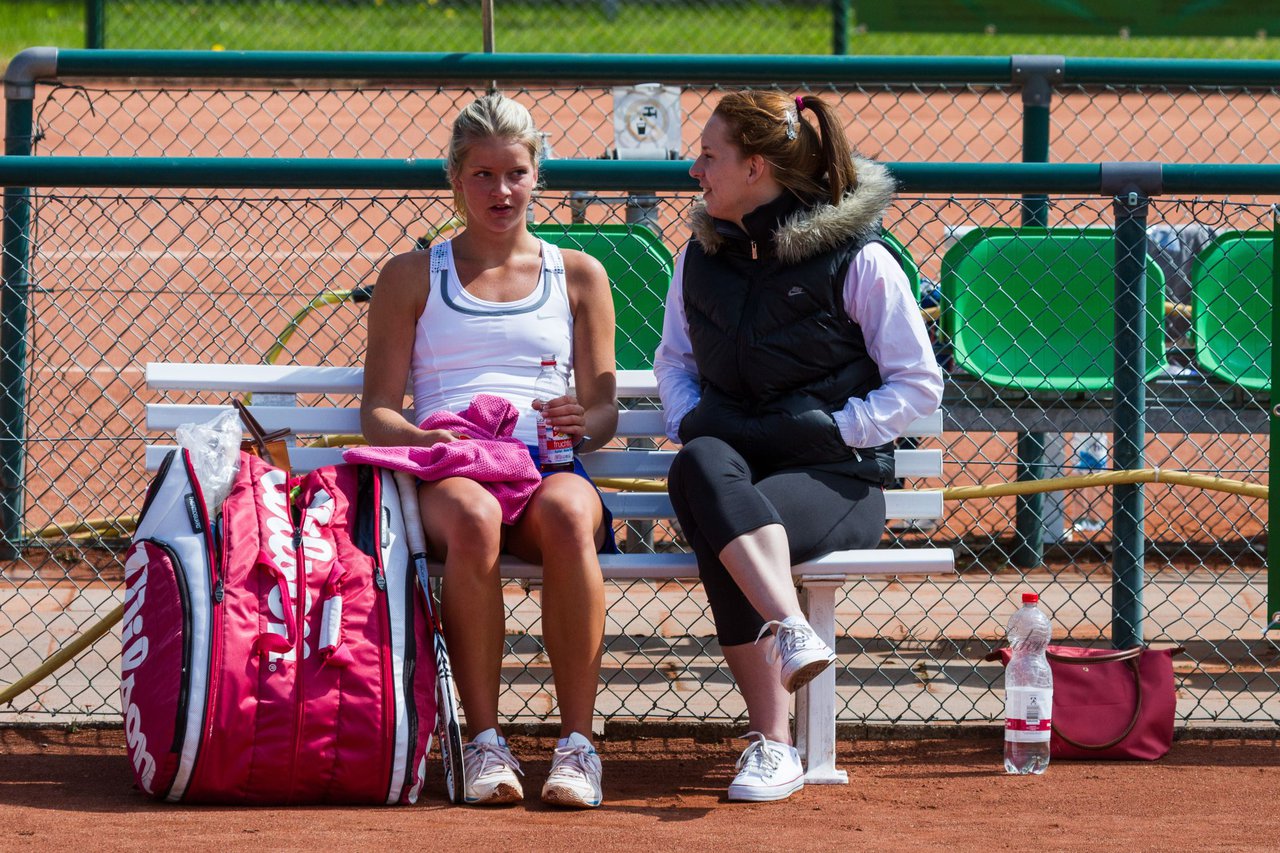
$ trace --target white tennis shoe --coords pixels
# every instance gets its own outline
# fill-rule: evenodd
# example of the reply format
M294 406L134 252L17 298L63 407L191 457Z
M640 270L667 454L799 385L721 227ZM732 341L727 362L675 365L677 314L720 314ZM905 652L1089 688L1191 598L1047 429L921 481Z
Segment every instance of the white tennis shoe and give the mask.
M541 798L546 804L576 808L594 808L600 805L602 798L601 777L602 773L601 762L590 740L574 731L567 738L561 739L554 752L550 772L542 790Z
M767 802L785 799L804 786L804 771L798 751L793 746L768 740L762 733L752 731L743 736L751 741L736 763L737 774L728 789L729 801Z
M757 639L757 643L771 626L775 628L774 643L767 656L768 663L775 663L781 658L781 683L788 692L795 692L834 663L836 659L834 652L816 633L804 618L793 616L781 621L773 620L763 625Z
M465 779L464 803L471 805L495 805L515 803L523 800L523 790L516 773L521 773L519 763L511 753L505 739L498 735L496 729L490 728L479 734L463 747Z

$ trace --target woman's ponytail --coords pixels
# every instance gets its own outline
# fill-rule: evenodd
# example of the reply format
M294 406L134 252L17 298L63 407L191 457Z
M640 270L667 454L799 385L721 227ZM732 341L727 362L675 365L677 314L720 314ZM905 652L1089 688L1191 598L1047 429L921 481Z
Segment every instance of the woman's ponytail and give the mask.
M857 184L857 175L850 146L830 106L818 96L804 95L796 98L797 107L814 113L817 119L823 162L832 204L838 204L845 194L855 189Z

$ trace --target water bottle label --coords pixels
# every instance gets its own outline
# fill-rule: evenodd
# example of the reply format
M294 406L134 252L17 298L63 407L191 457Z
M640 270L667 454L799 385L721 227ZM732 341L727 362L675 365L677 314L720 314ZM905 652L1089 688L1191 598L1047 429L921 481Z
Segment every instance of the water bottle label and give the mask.
M537 420L537 429L539 456L542 464L550 466L573 465L573 441L569 436L556 429L549 427L540 416Z
M1043 688L1030 688L1015 687L1006 689L1005 702L1005 740L1013 742L1049 742L1051 733L1051 722L1052 690Z

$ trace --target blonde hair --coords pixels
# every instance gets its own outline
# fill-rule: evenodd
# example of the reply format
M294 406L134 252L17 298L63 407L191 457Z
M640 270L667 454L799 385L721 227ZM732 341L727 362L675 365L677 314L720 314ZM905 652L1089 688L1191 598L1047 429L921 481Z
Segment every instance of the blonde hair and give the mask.
M825 195L832 204L836 204L857 185L857 174L849 144L830 105L817 96L807 95L793 98L777 92L744 90L727 94L718 103L713 114L721 117L729 127L729 135L744 156L760 155L773 166L776 179L787 189L806 200L815 200ZM817 129L804 116L811 111L817 119Z
M452 127L446 158L446 175L453 189L453 195L456 214L465 221L467 213L464 200L456 188L457 181L461 176L461 168L473 144L481 140L496 139L522 144L528 151L535 170L540 166L542 139L527 108L518 102L498 93L491 93L475 100L458 115Z

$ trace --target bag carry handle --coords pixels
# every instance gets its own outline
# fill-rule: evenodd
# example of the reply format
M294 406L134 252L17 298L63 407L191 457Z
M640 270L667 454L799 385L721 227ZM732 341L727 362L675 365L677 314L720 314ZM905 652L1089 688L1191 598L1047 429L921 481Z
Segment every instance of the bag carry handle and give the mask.
M1115 746L1127 738L1132 732L1141 716L1144 696L1139 664L1141 656L1148 649L1144 646L1138 646L1111 653L1086 657L1069 656L1047 651L1045 655L1055 663L1084 666L1093 663L1125 662L1134 676L1136 698L1133 715L1128 725L1118 737L1101 744L1086 744L1075 740L1064 733L1058 726L1056 721L1051 723L1052 733L1066 743L1075 748L1088 751L1102 751ZM1171 650L1171 655L1185 651L1183 646Z
M1066 663L1084 665L1091 663L1102 663L1122 661L1127 664L1133 675L1136 689L1136 698L1132 717L1125 729L1116 738L1101 744L1084 744L1066 735L1058 726L1056 720L1051 722L1052 734L1071 746L1084 750L1099 751L1109 749L1127 738L1132 732L1140 718L1143 702L1143 688L1139 670L1138 660L1142 651L1142 646L1112 654L1090 658L1068 658L1058 655L1051 656L1055 663Z
M245 404L237 398L233 398L233 403L237 410L246 431L250 436L250 440L263 460L276 467L283 468L288 468L288 460L275 460L268 446L269 442L282 440L292 434L292 429L285 427L267 433Z

